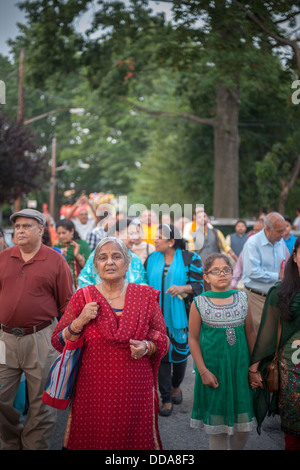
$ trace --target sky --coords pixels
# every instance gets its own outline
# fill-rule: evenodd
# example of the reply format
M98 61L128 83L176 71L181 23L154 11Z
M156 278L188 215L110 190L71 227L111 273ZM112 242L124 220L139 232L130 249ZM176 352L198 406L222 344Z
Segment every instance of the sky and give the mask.
M17 22L24 22L25 17L23 12L20 11L16 5L18 0L0 0L0 53L3 55L9 55L9 47L7 44L7 39L14 39L18 34Z
M19 33L17 23L25 23L25 16L23 12L19 10L17 6L18 0L0 0L0 54L7 56L9 56L9 47L7 44L7 39L14 39ZM95 7L92 7L89 12L82 16L81 20L77 22L78 29L82 31L87 28L90 19L93 14ZM152 1L150 3L153 9L166 12L167 16L171 6L167 3L161 3L158 1ZM95 4L98 2L94 1L93 3Z

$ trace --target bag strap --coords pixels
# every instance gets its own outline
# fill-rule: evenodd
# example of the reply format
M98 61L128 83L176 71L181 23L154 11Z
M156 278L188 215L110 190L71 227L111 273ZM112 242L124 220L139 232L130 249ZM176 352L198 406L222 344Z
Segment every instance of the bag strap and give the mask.
M277 357L279 344L281 336L282 326L282 321L281 314L279 318L279 319L277 335L277 345L276 350L275 357Z
M88 287L89 286L85 286L83 289L83 292L86 303L88 303L93 302L93 301L90 294Z

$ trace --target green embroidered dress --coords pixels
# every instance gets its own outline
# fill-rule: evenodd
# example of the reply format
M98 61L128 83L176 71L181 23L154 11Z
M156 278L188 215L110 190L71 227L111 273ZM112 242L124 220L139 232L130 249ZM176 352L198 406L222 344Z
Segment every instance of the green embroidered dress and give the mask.
M252 391L248 382L249 352L244 329L244 324L248 307L248 298L244 292L234 291L232 304L220 305L214 304L211 298L201 295L195 298L195 303L202 320L200 334L200 342L201 350L206 367L216 376L219 385L216 389L203 385L199 372L196 369L193 407L191 419L191 427L203 427L208 434L226 433L230 435L236 432L245 432L251 430L253 418Z

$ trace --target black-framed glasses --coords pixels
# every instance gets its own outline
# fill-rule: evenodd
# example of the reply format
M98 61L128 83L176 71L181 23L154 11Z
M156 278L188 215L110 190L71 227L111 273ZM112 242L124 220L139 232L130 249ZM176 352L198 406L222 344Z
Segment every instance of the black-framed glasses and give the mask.
M230 268L224 268L226 269L218 270L212 270L207 272L206 274L211 274L215 276L217 276L221 274L222 273L226 276L230 275L231 273L232 275L232 269Z

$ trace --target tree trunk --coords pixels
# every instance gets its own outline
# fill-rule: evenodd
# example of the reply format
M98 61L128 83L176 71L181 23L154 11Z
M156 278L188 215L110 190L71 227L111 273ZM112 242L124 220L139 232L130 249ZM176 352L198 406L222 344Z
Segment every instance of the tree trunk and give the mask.
M222 217L227 218L239 218L239 147L240 141L238 129L238 121L240 102L239 89L232 90L220 85L217 90L217 113L214 128L214 188L213 215L218 218Z
M294 186L297 180L300 173L300 155L299 155L292 172L291 175L292 175L289 181L280 180L281 188L281 192L279 198L279 203L278 212L283 215L285 214L285 208L287 199L290 191Z

